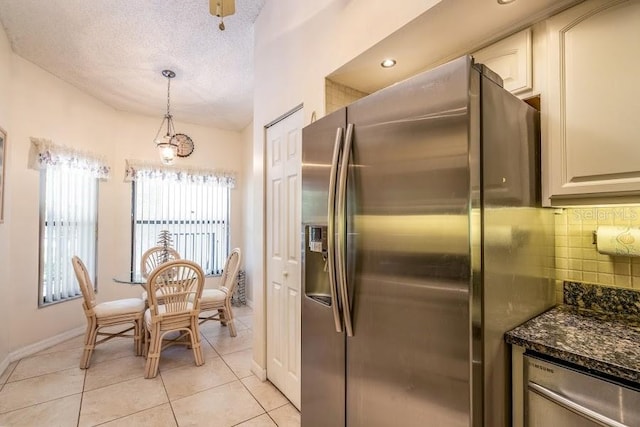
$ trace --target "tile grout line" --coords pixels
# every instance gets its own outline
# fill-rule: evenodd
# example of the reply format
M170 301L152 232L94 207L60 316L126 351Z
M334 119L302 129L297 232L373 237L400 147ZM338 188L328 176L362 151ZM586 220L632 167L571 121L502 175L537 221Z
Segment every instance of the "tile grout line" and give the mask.
M168 403L170 406L174 420L177 426L178 425L169 396L160 371L159 370L158 374L167 398L167 402L165 402L146 408L109 420L96 424L96 426L104 425L112 422L118 420L123 419L148 410L151 409L160 407ZM125 382L138 379L139 378L130 378L122 381L91 390L87 391L90 392L98 390L103 388L108 387ZM116 358L111 360L117 360ZM147 379L143 377L146 381Z
M264 415L267 415L274 423L277 427L277 424L270 415L266 412L264 414L260 414L254 417L244 420L239 423L233 425L230 427L234 427L242 425L242 424L247 422L258 418Z
M162 376L162 372L159 371L160 379L167 398L168 403L172 413L173 418L175 422L175 425L179 427L179 423L172 404L172 401L168 393L168 391L164 382L164 378Z
M17 380L11 381L6 381L5 384L13 383L17 383L23 381L32 379L37 378L41 376L53 374L64 371L72 369L74 369L74 366L66 366L68 367L63 367L52 371L44 372L41 373L36 375L24 377Z
M240 379L238 376L231 367L224 359L222 354L218 353L213 346L205 336L204 338L211 346L225 365L232 373L236 378L236 379L240 381Z
M218 358L224 363L234 376L235 378L234 380L228 381L206 389L198 391L189 396L185 396L174 399L175 401L185 398L219 387L225 385L238 381L242 383L241 379L237 375L226 362L223 358L215 349L204 335L201 337L210 344L216 354L218 354ZM165 386L165 391L170 403L172 402L171 398L168 396L168 392ZM182 367L178 367L168 370L178 369ZM172 412L174 407L171 404ZM164 381L162 378L163 385L164 387ZM161 370L159 373L162 374ZM175 412L174 415L175 418Z
M125 415L109 420L100 423L95 425L94 427L95 427L111 423L117 420L120 420L148 410L151 409L157 408L165 404L166 403L162 403L162 404L157 405L144 409Z
M263 410L265 415L266 414L271 418L273 422L277 425L277 423L271 417L266 409L255 396L248 388L241 379L240 381L239 379L240 384L245 388L250 395L258 404ZM249 421L249 419L242 421L244 422ZM260 414L259 416L263 415L264 414Z
M288 400L288 397L287 399L287 403L284 404L280 406L274 408L269 412L274 411L288 405L290 405L297 410L291 401ZM285 397L286 399L286 396Z
M206 339L220 357L227 356L231 354L238 353L242 351L250 350L252 348L252 344L248 347L233 351L230 352L225 354L220 353L207 337L203 334L204 339ZM239 334L246 332L251 333L253 336L253 329L247 328L249 329L244 329L237 331L238 336ZM216 338L223 334L220 334L215 336ZM237 338L237 336L235 337L229 337L233 339Z
M13 364L13 368L7 374L6 380L4 381L0 387L0 392L1 392L9 381L9 379L15 370L18 365L20 361L19 359L14 365L13 361L7 368L7 371L12 364Z
M230 384L237 381L247 390L249 394L256 402L263 409L264 413L248 419L243 420L238 424L241 424L250 420L266 414L275 422L268 414L266 410L262 405L251 392L242 381L242 378L239 377L231 367L224 359L222 354L219 353L204 334L202 334L202 339L206 341L213 349L224 364L230 371L235 378L234 380L223 383L207 389L199 391L189 396L185 396L174 400L179 400L188 397L196 395L200 393L220 387L226 385ZM165 386L165 393L167 393L167 397L169 398L169 403L177 425L179 426L179 424L174 411L173 410L172 400L168 396L168 392ZM237 351L245 351L246 349ZM228 354L237 353L235 352L231 353ZM164 387L164 381L162 382Z
M86 390L86 381L89 368L84 370L84 377L80 408L78 416L78 423L77 427L79 427L79 424L84 394L103 389L104 388L112 386L136 379L136 378L123 379L117 382L109 384L90 390ZM123 416L117 417L113 419L102 422L95 425L104 425L119 419L125 418L144 411L152 408L161 406L165 403L161 403L163 404L156 405L149 408L142 409ZM94 366L130 357L132 357L128 355L123 355L123 356L110 359L103 360L94 364L89 366ZM167 395L166 387L164 387L164 382L162 382L164 390ZM169 401L168 394L167 396L167 401ZM144 357L142 356L136 356L134 357ZM93 359L94 354L92 354Z
M240 378L239 381L242 385L248 392L251 396L260 406L264 411L265 414L269 414L269 412L260 402L257 398L246 385ZM289 399L285 396L283 395L287 401L288 402L279 407L272 409L273 410L277 409L290 403ZM278 392L282 393L278 390ZM265 381L266 382L269 380Z
M264 413L248 419L244 420L239 423L234 425L235 426L241 425L241 424L259 417L266 414L277 427L279 425L276 421L251 391L244 383L240 377L235 373L231 367L224 358L222 354L219 353L220 358L236 377L239 382L264 411ZM287 405L291 404L288 398L286 403L271 410L274 411ZM247 349L243 349L233 352L226 354L228 355L237 353L245 351L252 348L250 347ZM215 350L215 347L211 343L207 337L203 335L203 336L210 344ZM253 332L251 328L246 329ZM243 378L249 378L249 376Z
M13 368L9 374L8 374L6 379L4 382L3 387L4 389L4 385L5 385L11 382L18 382L16 381L9 381L20 363L21 363L23 359L19 359L15 364L13 367Z
M80 423L80 419L82 411L82 407L83 403L85 390L87 375L87 369L84 369L84 375L82 388L80 398L80 403L78 411L77 422L76 426L79 427Z
M9 414L13 412L19 411L38 406L53 402L70 397L77 395L81 395L82 393L80 392L78 393L74 393L54 398L54 399L44 401L21 407L9 410L10 411L0 412L0 415L4 415ZM0 427L5 427L4 425Z
M1 414L5 414L19 410L21 410L32 407L51 402L68 397L78 394L82 394L82 390L81 392L67 394L39 402L16 408L6 411L0 413ZM66 368L61 370L48 373L44 373L36 376L14 381L10 384L15 384L19 383L23 381L33 380L34 379L42 376L54 374L75 369L73 368ZM3 386L0 390L4 388Z

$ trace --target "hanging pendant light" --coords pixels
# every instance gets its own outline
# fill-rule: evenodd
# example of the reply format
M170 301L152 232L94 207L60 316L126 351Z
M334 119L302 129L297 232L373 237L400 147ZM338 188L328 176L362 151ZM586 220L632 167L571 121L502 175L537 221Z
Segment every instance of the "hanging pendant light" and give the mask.
M162 75L167 78L168 83L167 96L167 111L154 140L158 149L162 163L166 165L172 165L176 155L180 155L179 152L181 140L186 140L191 141L191 138L183 134L176 134L171 113L170 112L170 80L176 76L175 72L168 70L163 70ZM166 134L162 135L163 129L165 129L165 122L166 124ZM178 138L175 136L180 136L183 138Z

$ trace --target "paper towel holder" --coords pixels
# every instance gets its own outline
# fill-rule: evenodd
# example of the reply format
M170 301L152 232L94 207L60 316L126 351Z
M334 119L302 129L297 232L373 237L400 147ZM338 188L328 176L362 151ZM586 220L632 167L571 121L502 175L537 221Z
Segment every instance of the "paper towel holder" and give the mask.
M618 257L640 257L640 246L637 245L640 240L640 228L620 225L618 226L599 226L592 233L593 241L596 245L596 249L600 254Z

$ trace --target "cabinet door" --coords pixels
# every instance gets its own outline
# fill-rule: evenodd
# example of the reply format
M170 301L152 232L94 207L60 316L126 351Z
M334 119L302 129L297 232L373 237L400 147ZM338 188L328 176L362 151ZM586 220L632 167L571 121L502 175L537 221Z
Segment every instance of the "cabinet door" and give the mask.
M544 147L544 173L547 179L546 194L553 204L563 204L571 198L606 197L621 195L640 195L640 62L638 51L640 44L640 0L589 0L548 20L549 40L549 85L547 98L543 97L542 109L548 112L548 138Z
M485 65L498 74L503 80L504 88L514 94L519 94L531 91L532 87L532 44L531 29L527 29L522 31L497 42L472 54L476 61Z

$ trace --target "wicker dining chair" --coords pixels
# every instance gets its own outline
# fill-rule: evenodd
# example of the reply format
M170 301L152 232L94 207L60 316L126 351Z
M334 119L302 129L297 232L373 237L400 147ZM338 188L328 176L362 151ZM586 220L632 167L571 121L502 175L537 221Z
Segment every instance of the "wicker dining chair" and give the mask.
M141 258L141 273L143 279L147 279L154 269L163 263L174 260L181 259L180 254L173 248L161 246L154 246L144 252ZM141 297L146 305L148 297L146 290L142 292Z
M143 278L146 279L157 266L163 263L181 258L180 254L174 249L170 247L158 246L154 246L144 252L141 258L141 273Z
M209 320L215 320L219 321L224 325L228 326L231 337L237 336L234 317L231 304L231 299L237 284L237 277L240 267L242 258L240 249L236 248L231 251L226 261L218 288L204 289L202 295L200 305L201 314L200 319L201 324ZM202 312L210 312L214 312L210 314L202 314Z
M142 323L145 307L144 301L139 298L132 298L96 303L94 288L84 263L75 255L72 259L72 264L84 299L83 306L87 322L83 353L80 363L80 369L87 369L90 364L90 360L96 345L117 337L133 337L136 355L143 355L143 327ZM101 328L127 324L132 324L132 326L118 332L100 332ZM97 341L98 336L106 337ZM126 333L133 330L132 334Z
M191 347L193 351L196 365L200 367L204 362L201 345L201 340L198 325L198 317L200 310L200 299L204 284L204 273L199 265L191 261L185 260L174 260L162 264L153 270L147 281L148 300L149 308L145 311L144 318L146 333L147 358L145 372L145 378L153 378L157 376L161 351L169 345L178 344L185 344ZM171 340L165 340L165 335L174 331L182 332L179 338Z

